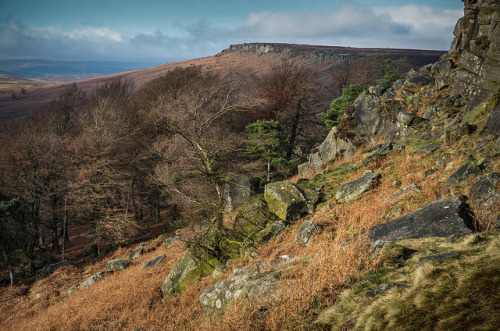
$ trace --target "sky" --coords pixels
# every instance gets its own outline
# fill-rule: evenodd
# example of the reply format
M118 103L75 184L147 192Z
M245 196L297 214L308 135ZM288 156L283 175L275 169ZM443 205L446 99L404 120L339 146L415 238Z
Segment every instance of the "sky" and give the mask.
M106 0L0 0L0 60L13 59L24 59L122 61L158 64L202 57L216 54L230 45L248 42L271 42L360 47L431 49L448 50L453 37L453 30L457 19L463 15L463 3L459 0L357 0L353 1L321 0Z

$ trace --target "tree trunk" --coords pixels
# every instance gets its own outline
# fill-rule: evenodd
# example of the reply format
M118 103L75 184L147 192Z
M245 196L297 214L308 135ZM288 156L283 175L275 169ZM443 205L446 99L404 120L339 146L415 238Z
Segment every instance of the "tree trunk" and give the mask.
M268 158L267 167L267 182L271 181L270 180L271 163L271 157Z
M13 286L14 284L14 277L12 265L9 258L7 253L5 249L2 249L3 253L4 261L7 266L9 274L10 282L10 286Z
M295 145L296 136L297 136L298 125L300 118L300 104L297 108L295 116L293 121L292 126L290 131L289 144L287 152L287 159L291 159Z
M63 226L61 254L61 261L64 261L65 257L65 247L67 232L67 197L65 197L64 200L64 207L63 222Z

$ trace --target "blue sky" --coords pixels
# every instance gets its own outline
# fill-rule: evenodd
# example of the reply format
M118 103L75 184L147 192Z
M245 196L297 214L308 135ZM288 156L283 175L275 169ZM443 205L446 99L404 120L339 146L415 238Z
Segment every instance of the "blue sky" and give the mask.
M179 0L0 0L0 60L37 58L53 60L103 60L145 62L157 64L214 55L231 44L249 42L279 42L362 47L440 49L448 49L453 37L452 33L456 20L463 15L463 3L459 0L358 0L354 1L318 0Z

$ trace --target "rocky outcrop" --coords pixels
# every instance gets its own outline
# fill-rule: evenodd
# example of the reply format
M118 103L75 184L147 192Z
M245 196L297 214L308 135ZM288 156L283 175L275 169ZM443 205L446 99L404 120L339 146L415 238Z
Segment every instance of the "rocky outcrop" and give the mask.
M306 163L299 165L298 172L299 177L305 177L309 174L315 174L323 170L324 166L337 158L348 157L354 154L356 149L352 142L339 138L337 132L338 132L336 127L334 127L323 142L318 148L318 151L309 155Z
M370 238L375 242L379 240L398 241L404 239L408 239L430 237L439 237L462 236L474 233L475 229L473 223L473 218L470 212L470 207L461 201L441 200L432 203L421 209L402 217L396 219L387 223L375 226L369 229Z
M381 177L381 175L377 173L368 173L363 176L351 182L341 185L338 189L335 197L338 202L342 202L351 201L359 197L364 193L367 192L373 188L378 184L378 181Z
M468 96L470 100L466 110L470 112L497 91L500 84L500 56L498 51L500 48L500 29L499 18L500 6L497 1L485 0L465 0L464 16L457 23L454 32L455 38L452 43L450 49L450 53L456 52L460 52L460 65L464 68L455 75L454 93Z
M144 244L141 244L136 250L132 251L129 255L129 259L132 260L136 259L141 256L144 250Z
M258 195L249 199L236 215L233 225L233 230L236 236L244 240L253 236L266 228L269 224L273 223L276 217L269 209L263 195Z

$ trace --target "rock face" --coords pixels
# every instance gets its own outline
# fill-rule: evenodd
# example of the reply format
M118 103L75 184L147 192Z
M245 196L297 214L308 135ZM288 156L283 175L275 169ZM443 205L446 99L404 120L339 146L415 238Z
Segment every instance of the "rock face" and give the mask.
M313 221L306 220L302 225L295 237L295 241L296 241L302 244L307 245L311 238L316 232L320 231L320 226L316 223Z
M490 115L487 121L484 131L485 134L489 134L493 135L496 139L500 138L500 105L499 103Z
M298 218L306 214L308 210L307 206L307 202L305 197L298 187L291 183L286 181L276 182L270 183L265 186L264 197L270 211L283 220L290 220Z
M473 219L468 210L469 206L459 201L445 200L440 200L432 203L423 208L405 216L396 219L387 223L375 226L369 229L370 237L373 241L381 240L398 241L404 239L431 237L439 237L462 236L474 233Z
M227 279L212 286L200 295L200 301L205 307L215 309L222 309L226 306L228 302L234 299L246 299L269 298L276 294L279 288L280 271L272 270L279 264L288 260L288 257L284 258L278 258L278 259L262 262L242 268L236 269Z
M299 177L306 177L310 172L314 174L320 172L327 163L341 157L353 155L356 150L352 142L337 137L337 128L334 127L323 142L318 148L318 152L309 155L306 163L299 165L298 172Z
M250 196L251 192L251 186L248 177L234 174L229 176L224 188L225 210L226 212L230 212L243 205L247 201Z
M381 175L377 173L369 173L354 181L344 184L339 187L337 191L336 196L337 201L342 202L351 201L359 197L364 193L370 190L378 184L378 181L381 177Z
M108 262L105 269L107 270L105 271L116 271L123 270L127 268L128 268L131 263L130 260L126 259L120 259L115 259Z
M465 0L464 16L457 23L454 32L455 38L452 43L450 48L450 52L461 52L461 59L460 63L464 68L456 78L454 89L456 94L466 95L470 97L470 101L467 107L468 111L472 111L477 105L490 97L497 90L500 83L500 56L498 51L500 48L500 40L499 7L497 1L483 0Z

